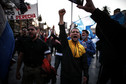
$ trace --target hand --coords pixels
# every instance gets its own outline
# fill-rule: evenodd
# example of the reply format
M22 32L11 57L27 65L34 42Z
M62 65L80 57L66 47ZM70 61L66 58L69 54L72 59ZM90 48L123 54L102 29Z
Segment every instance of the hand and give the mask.
M66 11L65 9L61 9L60 11L59 9L59 16L60 22L59 23L60 25L64 24L63 17L65 15Z
M88 78L84 76L83 79L83 84L86 84L87 79Z
M93 13L96 8L95 7L92 1L93 0L86 0L86 2L85 6L77 5L77 7L91 13Z
M16 75L16 79L18 80L22 79L21 78L20 72L17 72Z
M59 9L59 16L62 17L63 17L66 12L66 10L65 9L61 9L60 11Z

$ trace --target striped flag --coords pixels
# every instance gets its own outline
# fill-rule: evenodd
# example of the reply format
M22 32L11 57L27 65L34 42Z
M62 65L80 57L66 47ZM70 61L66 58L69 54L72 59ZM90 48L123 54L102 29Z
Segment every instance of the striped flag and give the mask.
M12 55L14 48L15 44L14 35L13 37L13 32L7 20L6 20L4 12L1 5L0 6L0 79L4 80L5 76L6 77L8 70L8 69Z

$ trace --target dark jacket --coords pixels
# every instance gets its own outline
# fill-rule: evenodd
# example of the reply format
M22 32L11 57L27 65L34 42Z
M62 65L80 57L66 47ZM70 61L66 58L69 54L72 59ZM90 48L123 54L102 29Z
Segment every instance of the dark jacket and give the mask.
M36 40L32 41L32 39L28 38L25 40L24 40L22 45L21 52L25 53L24 54L23 59L24 65L31 67L34 67L32 68L37 67L42 65L42 61L44 58L44 56L51 53L49 49L47 44L42 40L37 38Z
M88 70L87 59L87 55L86 57L84 53L81 57L77 58L73 57L73 55L68 43L67 36L65 30L65 25L59 25L60 27L60 38L62 46L63 54L61 65L61 77L62 77L72 80L81 80L82 76L82 72L84 69L84 75L87 76L88 74Z
M56 52L61 53L62 53L62 45L56 42L54 44ZM56 40L60 41L59 37L58 37L53 34L52 33L52 38L53 36L54 40Z
M100 40L100 45L96 45L98 46L97 48L101 50L103 54L102 61L103 65L105 65L110 67L114 66L112 67L116 66L114 67L123 66L125 63L125 59L126 61L125 56L126 58L125 54L126 42L126 39L125 41L126 28L125 28L122 26L116 21L110 18L110 16L109 16L105 13L101 11L98 9L96 9L91 16L92 19L95 20L96 23L97 21L96 34Z

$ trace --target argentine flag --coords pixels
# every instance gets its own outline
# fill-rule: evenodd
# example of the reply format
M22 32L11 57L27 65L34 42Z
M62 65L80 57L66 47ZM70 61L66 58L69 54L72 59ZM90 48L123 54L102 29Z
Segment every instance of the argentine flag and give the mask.
M4 80L7 74L8 70L8 69L12 55L14 48L15 42L12 29L11 28L6 18L5 19L5 15L1 5L0 6L0 79L3 80Z
M77 27L79 30L80 34L82 34L82 30L84 30L84 26L82 20L80 19L74 22L73 23L77 25Z
M78 20L73 22L75 25L76 23L78 30L79 28L80 34L82 34L82 30L87 30L89 33L89 37L92 38L93 38L97 35L94 35L91 29L91 25L92 27L95 23L95 21L94 20L89 17L91 16L86 16L88 17L85 17L81 19L81 18ZM84 23L84 24L83 25L83 23Z

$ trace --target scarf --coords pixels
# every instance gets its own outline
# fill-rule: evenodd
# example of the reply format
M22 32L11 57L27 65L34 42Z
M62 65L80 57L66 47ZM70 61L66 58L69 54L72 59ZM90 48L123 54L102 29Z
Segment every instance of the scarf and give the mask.
M82 56L82 54L86 53L85 48L81 45L79 41L75 44L72 40L68 40L69 46L71 50L74 57L78 58Z

